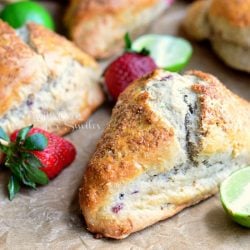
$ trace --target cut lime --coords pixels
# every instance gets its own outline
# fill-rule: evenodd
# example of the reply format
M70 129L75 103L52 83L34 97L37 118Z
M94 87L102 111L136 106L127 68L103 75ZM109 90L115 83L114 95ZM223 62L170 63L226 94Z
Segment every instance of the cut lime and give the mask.
M3 8L3 9L0 14L0 18L6 22L14 28L19 28L24 25L28 22L34 22L42 25L50 29L54 30L55 25L53 20L49 12L41 5L35 2L27 1L22 1L14 3L8 4Z
M132 49L138 52L142 51L143 47L144 48L150 51L150 56L154 59L157 66L164 69L169 71L178 72L182 70L186 66L190 59L192 54L192 47L190 43L185 39L167 35L148 34L140 37L134 41L132 45Z
M230 176L222 183L220 188L221 200L223 206L225 210L233 220L243 226L250 228L250 167L246 167L234 173Z

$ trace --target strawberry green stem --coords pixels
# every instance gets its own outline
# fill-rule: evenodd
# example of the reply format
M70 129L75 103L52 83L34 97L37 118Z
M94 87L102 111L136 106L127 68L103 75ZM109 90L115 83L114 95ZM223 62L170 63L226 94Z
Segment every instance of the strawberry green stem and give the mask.
M144 56L148 56L150 55L150 51L147 49L146 48L142 48L141 52L140 50L139 52L132 49L132 40L128 32L127 32L124 37L125 47L125 51L128 52L140 54Z

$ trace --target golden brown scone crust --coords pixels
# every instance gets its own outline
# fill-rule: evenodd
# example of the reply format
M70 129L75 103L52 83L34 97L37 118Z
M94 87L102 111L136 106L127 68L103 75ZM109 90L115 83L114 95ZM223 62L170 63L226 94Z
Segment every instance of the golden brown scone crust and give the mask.
M69 31L69 35L72 39L82 50L99 59L111 56L121 48L123 44L123 36L127 31L134 33L134 29L135 22L139 21L141 22L141 28L136 27L136 33L139 32L148 24L144 17L139 20L134 18L140 15L145 10L152 8L151 16L149 20L153 19L152 16L157 15L158 12L162 12L167 6L167 3L162 0L140 0L136 1L132 0L108 0L104 1L96 0L71 0L70 4L65 17L65 23ZM154 7L158 5L162 6L162 11L159 11L159 7L154 12ZM138 20L133 23L131 20Z
M24 86L30 85L35 81L37 86L34 86L34 90L38 89L46 78L43 75L47 73L46 66L41 57L32 51L28 46L24 44L11 27L2 21L0 19L0 56L1 54L0 63L0 113L6 112L13 104L24 100L24 98L20 92L20 89Z
M234 68L248 72L250 72L250 61L248 60L250 52L250 0L234 0L230 1L224 0L203 0L194 3L191 5L183 22L183 26L189 37L198 40L210 39L215 51L218 55L225 63ZM225 46L222 46L224 42Z
M33 23L26 25L30 32L30 43L33 48L41 55L42 55L50 71L51 76L57 75L60 70L60 65L57 71L58 66L61 60L66 58L73 59L79 62L83 67L87 67L92 68L96 70L96 74L98 74L99 67L96 61L90 56L79 49L74 44L63 37L58 35L43 27L39 25L39 26ZM99 105L103 103L104 99L104 95L101 89L93 86L92 91L96 98L92 99L91 102L86 103L83 99L79 119L71 122L76 126L86 121L91 114ZM64 135L68 133L72 130L69 126L59 126L56 131L52 131L60 135Z
M6 125L1 124L7 132L32 124L43 127L42 121L38 122L32 112L38 112L30 108L30 112L21 115L22 110L14 117L9 114L11 109L17 109L26 102L29 94L39 95L42 88L54 82L58 85L57 93L53 93L54 99L49 99L51 103L46 103L46 107L57 113L56 107L60 107L58 111L61 112L63 105L63 94L68 100L76 98L71 87L71 92L65 93L65 85L71 84L82 85L80 90L82 94L80 104L74 111L70 120L57 120L54 126L47 128L52 132L63 135L71 131L73 127L85 121L89 116L104 100L104 95L98 83L98 77L100 70L98 65L93 58L83 52L69 41L53 32L39 25L32 23L28 24L25 31L26 35L23 37L5 23L0 20L0 105L0 119L8 119L11 121ZM69 73L70 75L66 77L65 73L70 65L74 64L78 63L81 72L77 71L75 66ZM61 107L58 100L62 101ZM86 73L86 79L83 77ZM66 81L74 81L68 83ZM53 103L54 100L57 104Z
M249 27L250 25L250 0L213 0L211 3L210 11L210 15L224 18L226 20L231 24L235 26L242 27Z
M148 76L143 78L127 89L120 97L118 102L112 112L112 119L105 131L97 146L97 149L90 162L84 175L83 185L80 191L80 204L88 226L88 230L92 232L99 233L107 237L121 238L135 230L132 223L128 219L118 223L109 219L101 221L99 228L95 228L88 220L88 216L91 217L98 213L98 209L106 204L105 198L109 192L108 188L110 184L130 181L137 177L141 173L132 162L145 162L147 166L160 164L165 157L169 157L171 162L171 156L176 149L174 139L174 131L164 125L150 109L146 103L148 97L148 93L142 94L140 90L152 76Z
M32 47L40 54L44 57L50 69L51 70L55 69L57 65L61 58L69 57L74 59L84 66L98 69L98 66L94 59L87 54L82 52L79 48L77 48L74 44L63 37L58 35L51 31L39 25L33 24L35 23L31 23L27 25L30 32L30 42Z
M141 161L150 162L154 165L160 162L163 157L173 153L168 147L170 144L174 147L175 144L173 140L174 132L172 128L168 128L158 120L157 116L152 112L146 103L148 97L147 93L141 94L140 88L147 83L147 78L143 77L140 81L136 81L136 88L129 87L120 97L118 102L112 112L112 119L105 131L97 146L97 150L92 158L84 176L84 190L81 190L82 194L80 197L86 206L95 209L104 201L102 197L106 194L108 188L105 184L109 182L118 182L136 177L140 172L131 162L140 160ZM90 191L91 195L87 195ZM126 154L126 159L123 158ZM100 185L96 185L98 182Z
M225 29L229 26L236 28L237 27L239 31L245 28L250 28L250 14L249 16L250 8L250 0L234 0L230 1L226 0L202 0L194 2L189 8L188 12L184 21L183 25L188 34L193 34L194 38L199 39L195 37L196 33L199 33L202 28L206 30L208 25L212 22L212 28L211 32L213 32L213 29L217 30L216 20L224 20ZM210 34L206 34L208 35L202 39L209 38Z
M176 139L176 130L164 122L149 106L147 101L149 96L147 91L141 91L151 80L165 74L158 69L154 73L135 82L122 93L113 111L111 120L98 144L95 152L88 165L83 178L83 182L79 195L81 208L87 224L88 230L106 237L120 239L157 222L172 216L184 208L203 200L217 192L217 185L212 186L209 190L203 191L195 197L188 195L182 200L176 198L175 209L156 214L151 217L135 221L131 217L123 218L103 214L99 211L104 207L108 206L109 198L112 194L110 190L118 185L125 185L132 182L141 175L154 168L160 173L168 171L174 165L180 151ZM199 129L196 133L201 139L195 150L194 161L200 162L207 157L219 154L232 149L232 158L237 157L244 152L250 153L250 136L248 129L250 122L250 104L232 93L221 84L217 78L199 71L191 71L186 74L197 78L191 89L197 94L201 110L199 117ZM136 163L144 167L139 169Z
M203 137L200 143L200 149L199 156L216 154L221 153L230 145L232 145L233 151L233 157L237 157L239 153L246 149L250 152L250 133L247 132L247 128L250 121L250 103L236 95L230 91L223 85L222 85L218 79L211 75L198 71L191 71L186 73L197 77L210 84L194 84L193 89L199 96L201 108L201 117L200 132Z
M189 8L185 20L182 25L186 33L189 37L189 38L197 40L203 40L209 37L210 32L210 28L208 22L208 9L210 5L210 2L206 0L200 0L202 1L197 1L193 3L191 8ZM194 16L196 20L194 23Z

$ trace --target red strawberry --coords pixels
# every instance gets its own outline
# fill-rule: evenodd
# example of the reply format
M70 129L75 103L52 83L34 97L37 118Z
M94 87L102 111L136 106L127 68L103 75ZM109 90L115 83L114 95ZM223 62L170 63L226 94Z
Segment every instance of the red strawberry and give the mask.
M0 126L0 149L5 155L4 165L11 170L12 174L8 185L10 200L12 200L20 188L20 183L30 187L35 188L37 184L44 185L48 183L48 178L51 179L57 175L76 158L76 150L72 143L60 137L39 128L33 128L33 126L29 126L18 131L13 132L9 138Z
M46 173L49 179L56 177L62 170L73 162L75 158L76 154L76 150L73 144L63 138L39 128L32 128L28 134L29 136L38 133L42 134L48 139L48 144L46 148L42 151L31 151L40 161L42 165L41 170ZM15 131L15 132L11 134L10 138L12 142L15 142L17 135L19 131Z
M145 75L151 73L157 67L153 59L148 55L148 51L144 50L140 53L138 53L131 51L131 42L128 33L125 38L126 44L126 50L129 52L125 52L122 56L119 57L109 65L105 71L104 75L105 79L105 83L110 94L115 101L121 92L131 83L135 80L140 78Z
M106 70L104 76L106 85L112 97L116 100L121 92L131 83L135 80L140 78L145 75L151 73L157 67L154 61L151 57L143 55L133 52L126 52L112 63L109 66Z

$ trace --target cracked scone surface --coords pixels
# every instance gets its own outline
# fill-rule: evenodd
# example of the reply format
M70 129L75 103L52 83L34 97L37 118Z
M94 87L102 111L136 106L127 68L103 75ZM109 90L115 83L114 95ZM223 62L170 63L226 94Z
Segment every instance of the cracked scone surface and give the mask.
M32 23L16 31L0 20L0 93L1 97L0 114L0 125L8 132L32 124L58 134L62 135L70 131L77 124L86 120L93 110L97 108L103 101L103 94L98 83L99 79L100 71L96 62L89 56L84 53L74 46L71 42L39 25Z
M216 193L220 182L232 172L250 163L250 135L248 129L250 122L250 104L232 93L227 89L213 76L197 71L191 71L183 76L158 70L152 74L135 82L122 93L113 111L111 120L97 146L96 150L87 167L80 190L80 205L87 224L88 230L103 236L119 239L126 237L130 234L171 216L185 208L202 200Z

